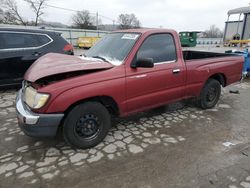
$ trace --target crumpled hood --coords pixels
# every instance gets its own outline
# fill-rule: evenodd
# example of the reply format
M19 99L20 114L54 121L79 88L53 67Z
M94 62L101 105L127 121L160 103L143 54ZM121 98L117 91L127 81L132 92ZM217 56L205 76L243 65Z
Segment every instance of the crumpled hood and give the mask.
M88 58L77 56L66 55L54 53L50 53L43 56L33 63L31 67L29 68L25 74L24 79L31 82L34 82L42 78L53 75L70 72L86 70L108 69L113 67L113 65L111 64L98 59L92 58Z

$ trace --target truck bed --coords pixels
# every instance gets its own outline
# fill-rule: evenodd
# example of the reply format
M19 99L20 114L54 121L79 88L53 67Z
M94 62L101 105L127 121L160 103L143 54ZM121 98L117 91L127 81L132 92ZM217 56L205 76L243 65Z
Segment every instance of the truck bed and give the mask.
M198 96L201 90L205 83L204 83L211 75L222 74L225 79L225 83L221 84L224 86L227 86L240 80L242 75L242 70L244 59L244 57L240 55L227 53L210 52L202 51L183 51L183 56L185 63L186 61L187 82L186 82L189 87L187 90L188 95L193 96Z
M196 51L187 50L183 51L183 57L185 61L192 60L200 59L211 58L220 57L235 56L234 54L222 53L210 52L200 51Z

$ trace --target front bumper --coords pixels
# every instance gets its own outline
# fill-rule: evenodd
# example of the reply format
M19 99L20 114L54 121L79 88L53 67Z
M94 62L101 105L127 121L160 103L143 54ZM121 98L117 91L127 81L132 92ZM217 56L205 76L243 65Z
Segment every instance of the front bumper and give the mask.
M24 133L29 136L38 137L48 137L55 136L57 132L58 126L59 126L64 115L65 114L39 114L31 112L22 99L22 90L20 90L17 95L16 101L16 105L17 117L19 126Z

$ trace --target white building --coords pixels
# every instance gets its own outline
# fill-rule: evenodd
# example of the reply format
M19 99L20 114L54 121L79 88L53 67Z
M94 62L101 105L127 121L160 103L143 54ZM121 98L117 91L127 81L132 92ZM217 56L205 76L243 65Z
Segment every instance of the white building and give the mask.
M235 39L250 39L250 6L246 7L243 7L231 10L228 11L228 18L225 24L224 39L223 37L224 42Z

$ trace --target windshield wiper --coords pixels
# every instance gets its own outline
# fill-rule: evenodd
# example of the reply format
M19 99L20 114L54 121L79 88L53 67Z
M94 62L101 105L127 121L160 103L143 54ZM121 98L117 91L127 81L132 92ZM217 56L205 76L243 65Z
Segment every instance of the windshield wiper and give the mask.
M105 62L111 63L108 61L108 60L103 57L99 56L92 56L92 58L97 58L103 60Z

